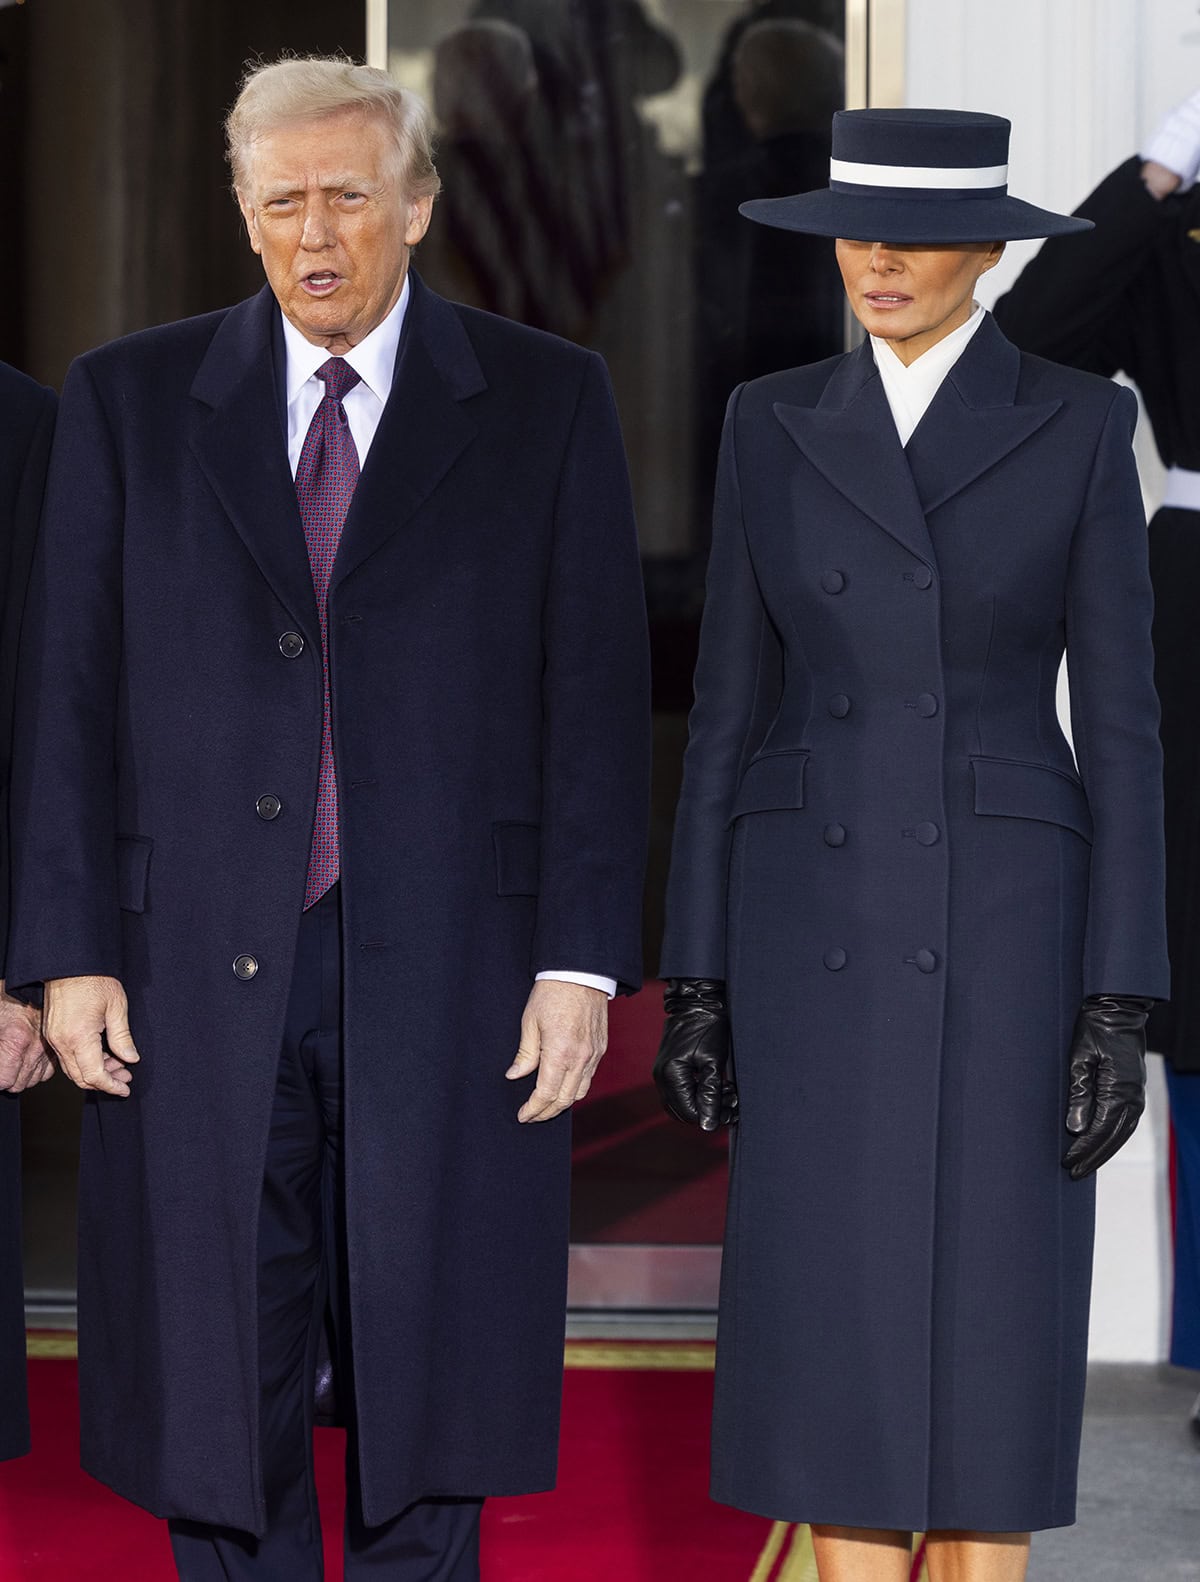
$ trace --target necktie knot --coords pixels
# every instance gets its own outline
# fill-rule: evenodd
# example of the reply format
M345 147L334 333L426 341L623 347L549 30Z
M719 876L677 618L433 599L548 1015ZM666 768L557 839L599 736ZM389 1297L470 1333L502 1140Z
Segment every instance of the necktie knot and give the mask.
M362 378L342 357L334 357L327 360L317 371L317 377L324 382L326 397L340 403L346 395Z

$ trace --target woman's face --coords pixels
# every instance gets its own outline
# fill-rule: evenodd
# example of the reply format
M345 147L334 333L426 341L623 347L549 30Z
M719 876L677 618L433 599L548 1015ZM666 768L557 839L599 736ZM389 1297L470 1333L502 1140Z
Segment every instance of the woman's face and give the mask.
M978 243L957 245L895 245L838 238L836 245L837 258L851 308L867 333L887 340L906 366L970 318L977 280L1003 257L1004 243Z

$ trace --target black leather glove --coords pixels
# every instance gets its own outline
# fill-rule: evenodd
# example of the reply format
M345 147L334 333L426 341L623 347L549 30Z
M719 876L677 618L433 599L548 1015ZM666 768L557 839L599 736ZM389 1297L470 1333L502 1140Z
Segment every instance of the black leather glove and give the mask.
M1062 1160L1076 1181L1095 1171L1121 1148L1134 1131L1145 1106L1145 1024L1154 1001L1113 995L1094 995L1085 999L1075 1025L1070 1056L1070 1086L1066 1128L1074 1137Z
M665 1108L679 1120L709 1132L737 1122L737 1092L729 1074L730 1030L724 983L714 979L670 979L663 999L667 1019L652 1075Z

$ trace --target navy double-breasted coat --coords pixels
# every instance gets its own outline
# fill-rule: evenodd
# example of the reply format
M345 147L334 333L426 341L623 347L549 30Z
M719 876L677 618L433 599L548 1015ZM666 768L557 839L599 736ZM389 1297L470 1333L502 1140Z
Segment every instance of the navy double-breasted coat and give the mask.
M0 364L0 683L0 974L2 978L8 927L10 850L8 815L9 768L18 635L40 508L56 402L54 394L6 365ZM21 1454L29 1447L25 1388L25 1335L21 1258L19 1126L17 1097L0 1094L0 1460Z
M1132 454L1133 398L1104 381L1019 354L989 319L970 342L902 451L868 344L845 357L761 379L734 394L724 435L707 606L669 892L663 974L728 978L741 1117L734 1148L720 1321L712 1490L718 1499L778 1518L896 1529L1022 1530L1071 1522L1085 1369L1094 1187L1062 1170L1068 1038L1084 994L1166 995L1160 771L1144 521ZM1078 771L1055 714L1055 683L1066 644Z
M333 737L341 806L348 1280L365 1521L376 1525L422 1496L534 1491L554 1482L566 1263L569 1120L521 1127L514 1116L530 1085L505 1082L534 972L567 968L638 983L649 717L644 606L624 457L604 365L590 352L437 298L415 276L394 382L345 525L329 593ZM90 972L122 978L141 1059L128 1102L92 1096L86 1105L81 1173L80 1352L84 1464L120 1492L159 1513L261 1532L264 1507L257 1444L256 1233L266 1137L310 843L321 735L321 649L313 589L287 456L272 353L277 307L267 290L231 310L137 334L82 357L66 382L26 627L32 743L20 771L20 849L11 969L21 981Z

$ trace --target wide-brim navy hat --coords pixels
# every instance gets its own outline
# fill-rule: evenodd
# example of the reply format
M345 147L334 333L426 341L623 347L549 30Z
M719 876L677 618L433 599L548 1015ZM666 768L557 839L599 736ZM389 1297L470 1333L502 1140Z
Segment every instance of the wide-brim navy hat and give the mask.
M1091 229L1093 222L1048 211L1007 195L1010 122L1004 117L965 111L905 108L838 111L833 118L831 177L828 188L783 197L751 200L739 206L741 215L767 226L825 236L900 244L988 242L1038 238Z

